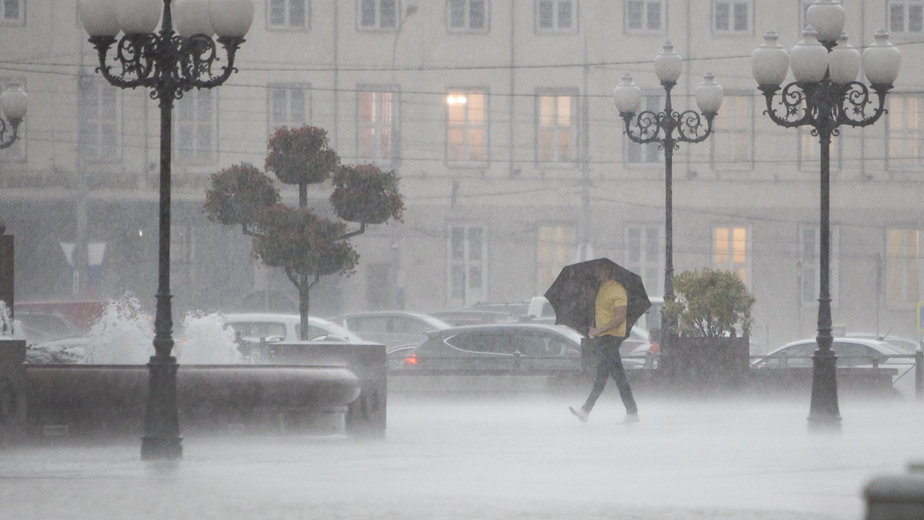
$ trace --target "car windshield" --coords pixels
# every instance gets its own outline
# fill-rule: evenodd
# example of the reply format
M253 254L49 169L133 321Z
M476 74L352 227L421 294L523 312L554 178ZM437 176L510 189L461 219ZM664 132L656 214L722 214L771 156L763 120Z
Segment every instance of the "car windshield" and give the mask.
M229 323L235 333L243 337L256 338L264 338L276 336L286 338L286 328L283 323L273 322L239 321L241 322L233 322Z

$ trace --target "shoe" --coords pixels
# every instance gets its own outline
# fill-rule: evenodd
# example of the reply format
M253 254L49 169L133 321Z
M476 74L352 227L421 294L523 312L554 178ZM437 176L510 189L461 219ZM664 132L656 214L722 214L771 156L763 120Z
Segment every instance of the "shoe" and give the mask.
M578 418L581 422L585 423L588 421L589 413L582 407L577 408L573 407L569 407L570 412Z
M623 424L632 424L637 423L640 421L638 413L630 413L625 416L625 417L623 421L622 420Z

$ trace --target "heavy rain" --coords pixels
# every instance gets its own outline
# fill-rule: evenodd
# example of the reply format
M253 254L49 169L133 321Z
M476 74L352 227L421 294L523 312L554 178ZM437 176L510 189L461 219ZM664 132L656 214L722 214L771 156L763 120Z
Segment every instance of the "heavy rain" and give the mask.
M918 0L449 0L442 2L374 0L4 0L0 13L0 518L429 518L924 519L924 465L919 433L924 425L924 292L921 281L922 55L924 11Z

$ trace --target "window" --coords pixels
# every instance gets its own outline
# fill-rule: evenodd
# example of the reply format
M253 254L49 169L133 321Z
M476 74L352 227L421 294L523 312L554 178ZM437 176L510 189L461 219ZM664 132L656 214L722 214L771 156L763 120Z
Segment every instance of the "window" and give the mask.
M537 0L536 5L536 26L538 32L571 32L577 29L577 0Z
M307 125L310 118L309 106L310 92L310 86L268 86L267 92L268 98L269 128L268 134L272 135L279 127L298 128Z
M752 168L753 158L752 103L753 97L749 95L726 95L723 100L723 107L715 118L713 135L710 140L712 144L712 157L713 167L717 169L748 169Z
M81 77L79 81L79 94L78 115L79 125L78 148L82 160L88 163L120 162L119 131L120 112L117 97L118 89L95 77Z
M664 248L665 244L664 229L663 225L628 225L625 234L625 256L624 265L627 269L640 275L649 295L656 295L663 294L664 276Z
M447 19L447 26L450 31L457 32L484 32L488 30L488 4L487 0L448 0Z
M724 269L736 274L746 285L750 286L749 274L750 264L748 228L744 227L721 226L714 228L714 267L718 269Z
M187 163L204 163L213 161L217 146L215 108L217 94L208 89L187 91L177 103L177 108L174 112L175 128L175 136L174 143L177 161Z
M486 281L486 250L485 229L479 225L452 225L449 230L449 277L449 299L452 304L469 305L485 300L487 294Z
M170 260L172 264L189 264L193 262L194 256L193 227L187 223L174 223L171 228L171 234L170 239L171 245Z
M359 24L360 28L369 30L386 29L395 29L398 25L398 9L397 0L360 0L359 17Z
M358 154L360 158L390 162L396 149L397 143L393 140L397 135L397 119L394 115L394 101L396 97L393 92L381 90L371 90L361 89L358 95L358 109L357 140Z
M813 136L810 130L800 127L798 130L798 162L801 170L813 172L818 172L820 167L820 145L818 136ZM837 170L841 168L842 164L842 150L841 141L838 137L832 136L829 151L830 158L829 163L829 167L833 170Z
M537 294L541 294L550 286L564 266L573 262L577 245L576 230L574 226L560 225L538 226L537 259Z
M0 0L0 25L17 26L25 25L25 11L24 4L25 0Z
M666 0L626 0L625 5L625 24L627 32L636 33L642 32L659 33L664 33L666 26Z
M310 7L309 0L268 0L267 5L268 12L267 16L268 26L271 29L305 30L309 28L310 18Z
M26 157L25 150L25 137L26 135L25 128L29 119L28 114L20 123L17 129L17 138L10 146L4 149L0 149L0 161L7 162L18 162L25 161ZM16 79L6 78L0 80L0 94L4 91L15 84L17 84L26 90L25 83L23 79ZM0 114L5 124L4 131L2 135L4 141L8 141L11 138L13 129L4 114Z
M456 91L449 93L446 99L448 115L447 124L447 161L487 161L487 148L486 97L484 93L473 91Z
M537 161L542 162L570 162L576 160L576 132L577 128L576 119L577 113L575 95L539 94L537 101Z
M924 28L924 0L888 0L888 22L890 32L894 34L901 33L921 33Z
M820 293L820 231L818 226L799 226L797 275L799 280L800 296L803 305L816 305ZM836 305L838 301L839 285L839 229L832 226L829 231L829 291L832 305Z
M919 299L920 232L914 229L888 229L886 243L886 297L890 307L912 307Z
M922 97L907 95L891 95L888 99L887 129L888 169L910 169L919 168L924 162L924 135L921 130L922 110Z
M752 34L752 19L751 10L752 0L713 0L713 29L715 33L722 34Z
M621 140L625 143L626 156L626 163L663 163L663 151L659 149L659 143L639 144L625 137L621 136ZM650 111L656 114L662 110L664 99L663 95L653 94L643 96L643 102L642 111Z

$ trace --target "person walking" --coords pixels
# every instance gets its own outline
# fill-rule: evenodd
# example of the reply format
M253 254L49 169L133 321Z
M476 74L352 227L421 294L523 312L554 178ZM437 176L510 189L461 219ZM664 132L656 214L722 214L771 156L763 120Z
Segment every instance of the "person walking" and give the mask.
M600 283L595 300L595 326L589 329L588 334L591 345L599 356L592 388L584 404L578 408L569 407L570 412L583 422L587 422L590 413L605 387L609 377L614 378L626 411L624 423L635 423L639 421L638 411L619 351L620 345L627 335L626 316L628 297L627 292L623 285L613 279L613 272L606 264L600 264L594 273Z

